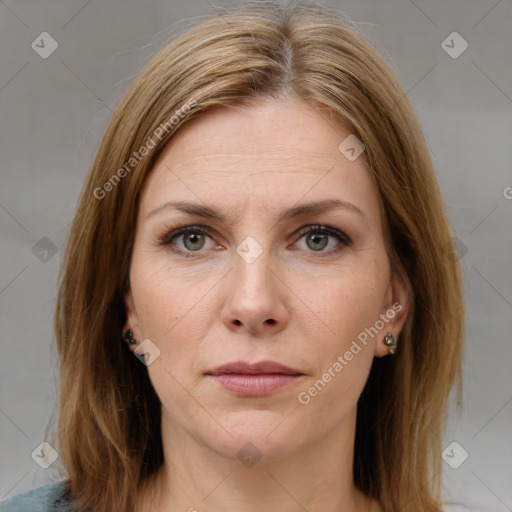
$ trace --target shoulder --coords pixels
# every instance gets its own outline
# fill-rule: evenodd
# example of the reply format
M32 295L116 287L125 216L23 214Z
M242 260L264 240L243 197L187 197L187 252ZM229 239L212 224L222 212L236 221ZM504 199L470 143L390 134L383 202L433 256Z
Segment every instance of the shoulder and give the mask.
M51 512L59 510L58 505L65 505L67 502L67 498L60 500L57 499L67 491L67 484L65 479L57 482L53 482L17 495L12 496L4 500L0 501L0 512Z

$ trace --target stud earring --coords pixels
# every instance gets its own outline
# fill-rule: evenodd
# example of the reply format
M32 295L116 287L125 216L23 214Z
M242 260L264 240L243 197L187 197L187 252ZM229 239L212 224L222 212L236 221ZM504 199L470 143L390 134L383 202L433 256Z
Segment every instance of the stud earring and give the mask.
M385 337L384 342L386 345L390 347L388 352L392 355L396 352L398 340L394 337L392 333L388 332Z
M125 333L124 337L129 344L132 345L136 345L137 343L137 342L133 337L133 333L131 329L128 329Z

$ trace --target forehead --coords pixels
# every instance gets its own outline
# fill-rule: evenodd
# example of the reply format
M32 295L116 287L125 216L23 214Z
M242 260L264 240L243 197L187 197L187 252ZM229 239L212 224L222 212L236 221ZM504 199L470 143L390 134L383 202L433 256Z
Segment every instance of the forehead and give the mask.
M149 211L165 201L188 199L235 210L255 203L264 204L272 211L299 202L337 197L357 203L370 214L379 216L377 192L368 171L364 154L351 162L339 149L340 143L350 135L350 130L327 111L315 109L301 101L281 100L263 100L239 110L216 109L194 119L182 127L164 149L146 181L141 199L141 214L145 216Z

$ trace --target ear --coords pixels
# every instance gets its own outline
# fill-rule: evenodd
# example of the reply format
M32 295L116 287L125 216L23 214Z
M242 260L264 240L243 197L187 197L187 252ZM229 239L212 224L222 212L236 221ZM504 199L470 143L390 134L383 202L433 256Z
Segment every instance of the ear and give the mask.
M399 336L407 318L410 306L410 282L404 270L399 268L393 272L386 294L381 313L381 318L385 317L387 320L384 327L378 334L375 346L374 357L382 357L390 354L390 349L384 342L384 338L389 331L398 341L397 349L400 350L400 343Z
M140 332L138 315L135 308L132 293L130 289L124 296L124 300L126 315L126 321L124 326L122 335L123 337L128 329L132 330L134 339L139 340L139 336ZM133 351L137 348L137 345L131 345L125 340L127 346Z

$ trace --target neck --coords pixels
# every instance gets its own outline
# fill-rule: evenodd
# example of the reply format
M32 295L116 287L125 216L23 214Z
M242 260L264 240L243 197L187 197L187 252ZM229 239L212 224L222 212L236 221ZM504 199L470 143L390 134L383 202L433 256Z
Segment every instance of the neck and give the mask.
M377 510L375 502L371 503L354 485L352 473L355 420L355 413L325 437L308 446L304 446L285 457L273 458L264 456L256 462L244 457L245 464L237 458L227 458L189 436L178 426L166 417L162 417L164 464L148 483L141 495L141 507L136 510L156 512L173 510L217 512L230 509L242 512L262 512L272 510L283 512L295 512L301 509L310 512L322 511L365 512Z

